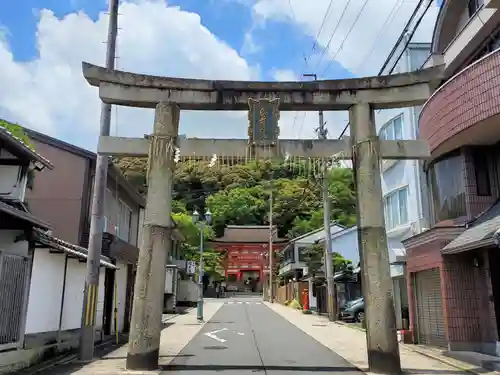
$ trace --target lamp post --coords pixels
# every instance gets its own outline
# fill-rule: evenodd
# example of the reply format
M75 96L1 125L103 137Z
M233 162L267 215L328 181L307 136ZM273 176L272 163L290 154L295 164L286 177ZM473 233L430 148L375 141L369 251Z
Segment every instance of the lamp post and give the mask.
M204 242L204 232L205 222L202 220L200 220L200 214L195 210L192 215L193 222L194 224L199 223L200 231L200 243L199 248L200 258L199 263L198 282L198 286L197 313L197 320L203 321L203 264ZM205 213L204 217L207 224L211 224L211 213L208 209Z

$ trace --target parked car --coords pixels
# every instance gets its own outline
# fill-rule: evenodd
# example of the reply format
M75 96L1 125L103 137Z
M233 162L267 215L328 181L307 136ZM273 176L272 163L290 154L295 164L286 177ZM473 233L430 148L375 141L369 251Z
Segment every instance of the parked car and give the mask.
M346 303L344 308L340 314L341 320L350 321L361 322L364 318L364 298L363 297L350 301Z

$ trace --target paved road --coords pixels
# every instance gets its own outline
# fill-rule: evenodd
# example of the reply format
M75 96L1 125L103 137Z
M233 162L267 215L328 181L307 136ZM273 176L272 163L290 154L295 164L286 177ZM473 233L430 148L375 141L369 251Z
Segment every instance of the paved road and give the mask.
M228 300L214 316L166 369L165 374L174 375L210 375L214 374L235 375L255 373L278 375L304 374L335 374L358 375L362 374L342 358L307 335L267 307L256 298L240 298L236 297Z

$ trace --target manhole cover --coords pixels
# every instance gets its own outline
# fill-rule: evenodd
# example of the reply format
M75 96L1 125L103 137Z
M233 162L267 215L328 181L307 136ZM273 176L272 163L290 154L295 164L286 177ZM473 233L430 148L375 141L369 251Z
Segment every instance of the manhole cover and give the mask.
M227 347L223 346L205 346L204 349L209 350L220 350L227 349Z

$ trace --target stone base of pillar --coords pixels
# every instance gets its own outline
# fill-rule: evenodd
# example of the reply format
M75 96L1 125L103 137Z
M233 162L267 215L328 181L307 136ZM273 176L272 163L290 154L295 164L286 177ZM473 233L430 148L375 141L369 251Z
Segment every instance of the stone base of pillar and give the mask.
M158 369L159 355L159 348L158 348L151 351L142 353L135 353L137 354L130 353L127 355L126 364L126 368L129 370L153 371Z

